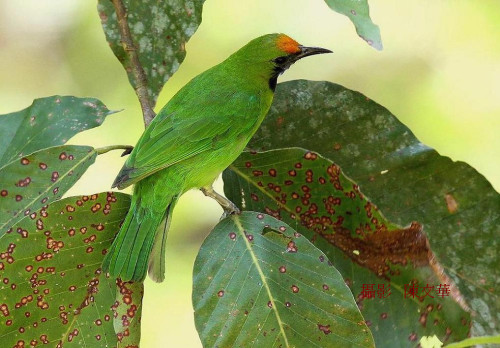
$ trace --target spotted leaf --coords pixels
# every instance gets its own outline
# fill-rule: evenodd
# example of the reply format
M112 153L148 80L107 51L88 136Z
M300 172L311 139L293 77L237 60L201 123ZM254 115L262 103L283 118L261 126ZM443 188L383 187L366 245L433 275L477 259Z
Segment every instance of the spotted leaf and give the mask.
M347 280L369 325L373 323L365 308L369 308L376 302L387 311L387 300L395 300L399 308L407 308L402 314L406 319L411 318L416 322L423 321L413 336L404 337L404 342L415 341L420 333L435 334L444 339L451 334L453 339L461 339L467 335L470 322L467 305L450 279L444 274L440 265L436 262L420 224L415 222L405 229L387 220L373 203L367 199L356 184L344 175L338 166L314 152L296 148L259 152L245 153L230 167L231 173L224 174L226 182L237 182L227 194L248 210L264 211L283 221L287 221L328 255L334 263L344 269L349 265L350 271ZM431 296L422 297L421 301L413 301L408 295L404 304L406 292L398 293L416 284L433 286ZM437 284L447 284L448 293L446 301L436 296ZM352 272L353 263L362 267L366 272ZM445 311L433 310L444 306ZM433 326L427 326L427 321L433 322ZM392 339L383 338L386 344ZM351 275L357 281L353 285ZM378 284L385 285L380 290ZM455 329L448 333L450 327Z
M114 316L120 314L124 322L140 321L140 301L142 297L142 285L126 286L118 282L118 288L114 279L109 279L100 270L102 260L128 210L130 200L128 195L109 192L86 196L66 198L41 209L33 216L19 222L0 241L0 278L2 282L0 289L0 340L5 347L22 347L44 345L63 347L79 346L94 347L114 347L126 331L117 329L117 335L113 326ZM138 337L137 327L133 326L133 331L126 333L132 337ZM124 311L124 301L129 311ZM136 309L131 310L135 300Z
M245 212L221 221L205 240L196 259L194 268L193 303L195 311L195 324L204 346L214 347L374 347L373 339L361 316L352 296L341 276L322 252L288 225L262 213Z
M370 17L368 1L366 0L357 1L347 0L325 0L328 6L333 10L348 17L355 26L357 34L371 46L378 50L382 50L383 47L379 27L373 23Z
M138 348L140 340L140 328L141 320L142 300L144 293L144 289L143 282L122 282L119 278L116 282L116 302L112 305L114 321L114 326L116 334L120 347L134 348L134 347Z
M99 126L104 121L105 117L113 113L99 100L92 98L78 98L70 96L53 96L45 98L36 99L30 107L20 111L0 116L0 167L14 160L19 159L41 149L53 146L62 145L74 135L81 131Z
M336 162L362 189L363 193L372 199L388 219L402 226L412 221L418 221L423 224L436 258L458 286L467 303L476 314L473 318L472 334L495 333L500 325L493 314L500 311L497 292L500 260L497 223L500 213L500 197L487 180L475 170L463 162L455 162L419 142L408 128L402 124L386 109L361 94L328 82L316 82L300 80L279 84L270 112L250 143L250 147L257 150L266 150L295 146L301 146L320 153ZM387 304L366 300L362 313L371 322L375 340L386 346L405 346L408 339L418 340L423 331L412 328L416 324L421 327L420 321L404 319L405 311L387 310L391 308L408 308L410 301L396 301L392 295ZM357 294L361 293L362 284L377 283L380 279L346 259L339 254L337 268L352 284L353 291ZM451 333L456 329L449 326L445 332ZM383 333L391 331L395 333L389 337ZM325 241L317 238L317 246ZM423 321L429 330L430 321ZM404 324L405 330L397 329Z
M91 147L85 146L63 145L44 149L15 160L0 169L0 241L8 230L12 230L14 224L27 217L37 217L36 211L45 205L60 198L81 176L94 161L97 155L96 151Z
M173 1L156 1L144 0L138 1L122 0L127 12L127 23L133 40L134 48L137 52L146 77L149 95L154 104L164 84L176 71L186 55L185 44L195 32L201 22L202 7L205 0ZM122 64L127 72L131 85L136 89L138 82L134 77L131 60L123 47L115 9L112 2L108 0L98 0L98 10L106 38L114 54Z

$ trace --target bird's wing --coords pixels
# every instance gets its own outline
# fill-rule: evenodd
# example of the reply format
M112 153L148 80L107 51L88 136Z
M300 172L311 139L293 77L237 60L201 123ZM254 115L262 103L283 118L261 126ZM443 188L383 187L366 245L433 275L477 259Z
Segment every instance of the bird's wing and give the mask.
M144 133L115 180L112 187L124 188L160 170L168 167L206 151L216 149L234 140L236 135L245 132L250 132L257 121L260 110L259 98L240 92L229 95L230 100L226 97L219 98L216 102L214 100L202 102L193 107L181 106L175 109L167 107L157 116ZM231 109L223 106L231 105Z

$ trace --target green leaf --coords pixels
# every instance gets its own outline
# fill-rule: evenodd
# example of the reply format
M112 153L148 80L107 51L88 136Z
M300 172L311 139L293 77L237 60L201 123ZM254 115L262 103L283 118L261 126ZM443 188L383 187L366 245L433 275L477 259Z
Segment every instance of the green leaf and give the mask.
M403 346L425 334L434 333L442 338L449 336L446 329L453 328L451 339L457 340L468 336L470 317L451 297L466 307L459 293L434 260L421 226L416 222L404 229L388 221L371 201L367 200L357 185L343 174L338 166L316 153L302 149L290 148L257 153L243 153L224 175L226 194L236 202L244 204L244 209L262 211L289 223L321 249L348 277L346 281L351 287L368 325L372 326L377 320L385 323L388 315L391 319L387 323L408 321L410 331L402 337L393 334L380 340L385 346ZM430 296L415 298L405 297L405 285L408 289L415 283L422 287L426 286ZM435 293L439 284L447 284L450 293L446 300ZM387 324L381 324L384 335L388 332ZM394 312L389 308L398 308Z
M320 250L286 224L264 214L253 212L245 212L240 215L233 216L220 222L205 240L196 259L194 269L193 302L195 313L195 323L204 347L240 347L244 346L267 347L374 347L373 340L351 295L341 276Z
M371 46L378 50L382 50L383 48L379 27L375 24L372 21L369 14L369 6L367 0L360 0L356 1L348 0L324 0L331 9L348 17L355 26L357 34Z
M102 260L128 210L130 199L126 194L109 192L87 196L66 198L41 209L35 216L23 220L13 227L13 231L0 238L0 277L3 281L0 290L0 340L5 347L49 344L54 345L96 347L115 346L120 336L115 334L112 320L120 314L120 320L131 322L140 320L142 285L125 286L118 282L118 297L115 281L106 277L100 270ZM134 304L137 310L124 313L124 306L120 301L125 302L130 309ZM138 337L137 326L130 327L129 336ZM125 331L118 331L123 336Z
M262 126L249 144L254 149L269 149L294 146L308 148L334 160L345 172L379 208L389 220L401 225L417 220L423 225L436 257L458 286L460 291L476 314L473 318L473 335L497 334L500 326L500 318L494 314L500 312L500 297L498 293L500 274L500 242L498 238L498 226L500 215L500 196L486 179L473 168L464 162L456 162L421 143L408 128L386 109L359 93L329 82L316 82L300 80L278 85L273 106Z
M119 278L116 282L116 301L112 307L114 315L114 327L120 347L126 347L130 348L135 347L139 347L140 339L141 309L142 311L142 300L144 293L144 287L143 282L122 282Z
M95 160L97 153L92 147L85 146L63 145L42 150L13 161L0 169L0 238L7 232L13 228L12 226L27 216L36 216L36 211L45 205L60 198L81 176Z
M103 103L93 98L78 98L70 96L53 96L34 100L32 105L24 110L0 116L0 167L16 159L30 154L41 149L64 144L74 135L84 130L99 126L107 116L115 112L107 109Z
M500 335L496 335L498 336L491 336L475 337L466 339L462 341L450 344L445 346L445 348L461 348L475 346L481 344L500 344Z
M127 12L127 20L135 47L139 55L139 59L146 76L149 95L154 105L163 86L166 82L176 71L186 55L185 44L195 32L201 22L202 7L205 0L175 1L156 1L144 0L138 1L122 0ZM122 46L121 36L113 3L108 0L98 0L98 10L106 38L114 54L122 64L127 72L131 85L136 89L137 83L132 72L132 65L129 56Z
M423 225L437 259L458 286L466 301L476 314L473 318L472 334L494 334L500 326L494 313L500 312L500 304L497 293L500 261L498 235L498 222L500 211L500 197L487 180L470 166L462 162L454 162L419 142L408 128L402 124L387 110L361 94L331 83L300 80L279 84L271 111L249 145L252 149L261 150L299 146L318 152L336 162L349 177L359 184L363 193L373 201L389 220L403 226L415 220ZM376 341L390 348L390 341L396 341L393 346L406 345L409 337L415 337L412 327L420 322L405 315L404 310L410 303L406 300L394 302L398 297L391 296L390 302L385 304L381 301L364 301L373 307L372 314L367 316L367 306L361 311L366 319L371 321ZM381 283L380 279L345 258L339 254L336 267L352 284L352 288L356 295L361 292L362 284ZM316 245L324 250L319 244L327 242L318 237ZM431 331L432 324L427 320L427 330ZM250 199L246 196L247 205Z

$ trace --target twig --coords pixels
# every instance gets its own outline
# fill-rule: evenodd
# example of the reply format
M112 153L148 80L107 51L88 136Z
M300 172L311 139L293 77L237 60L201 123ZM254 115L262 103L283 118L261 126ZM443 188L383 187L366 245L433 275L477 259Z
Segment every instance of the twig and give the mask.
M114 6L117 16L118 24L120 31L122 44L125 51L128 55L130 59L132 71L135 82L135 91L141 105L143 117L146 128L156 115L153 109L153 102L148 92L147 79L143 68L140 62L136 47L135 47L128 24L126 10L122 0L111 0Z
M99 148L96 148L95 150L99 156L100 155L106 153L113 150L116 150L120 149L125 150L122 155L123 156L127 154L130 154L133 148L133 146L127 145L112 145L110 146L103 147Z

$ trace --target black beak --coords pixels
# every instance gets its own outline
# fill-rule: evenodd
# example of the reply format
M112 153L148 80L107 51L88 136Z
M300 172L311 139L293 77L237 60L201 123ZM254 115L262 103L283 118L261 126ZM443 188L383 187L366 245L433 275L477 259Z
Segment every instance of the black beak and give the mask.
M301 51L294 56L294 61L296 61L305 57L313 55L328 53L334 53L330 50L318 47L311 47L299 46L299 47Z

